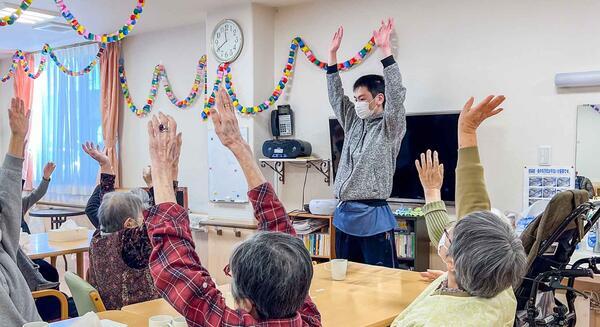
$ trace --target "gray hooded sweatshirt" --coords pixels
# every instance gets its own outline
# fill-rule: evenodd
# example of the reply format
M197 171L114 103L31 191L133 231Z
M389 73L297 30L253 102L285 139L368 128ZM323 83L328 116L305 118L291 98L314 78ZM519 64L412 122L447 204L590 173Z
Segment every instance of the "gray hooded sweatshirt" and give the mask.
M12 156L8 154L0 171L0 204L1 208L0 217L0 316L2 320L1 325L10 326L21 326L28 322L41 321L29 288L17 265L17 252L19 248L19 244L22 210L21 187L21 179L23 160Z
M335 196L341 201L372 200L386 200L391 194L396 161L406 129L405 109L403 104L405 99L406 89L402 84L402 77L398 66L393 57L389 56L381 61L384 67L385 95L385 105L383 113L361 120L356 114L354 104L344 93L340 76L335 66L328 67L327 79L329 100L337 119L344 130L345 139L335 181Z

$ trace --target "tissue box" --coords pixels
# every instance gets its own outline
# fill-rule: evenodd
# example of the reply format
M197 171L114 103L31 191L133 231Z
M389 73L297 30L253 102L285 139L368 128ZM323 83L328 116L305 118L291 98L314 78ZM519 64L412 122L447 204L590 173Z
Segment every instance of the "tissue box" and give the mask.
M60 230L60 229L48 231L48 240L52 242L59 242L74 241L78 240L87 239L88 235L88 229L84 227L79 227L69 230Z

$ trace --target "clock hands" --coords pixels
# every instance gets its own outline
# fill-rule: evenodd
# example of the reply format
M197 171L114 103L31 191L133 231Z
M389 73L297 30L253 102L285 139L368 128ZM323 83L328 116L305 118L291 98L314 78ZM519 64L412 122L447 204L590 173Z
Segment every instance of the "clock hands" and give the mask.
M217 49L218 52L228 41L227 36L227 35L226 31L224 32L225 40Z

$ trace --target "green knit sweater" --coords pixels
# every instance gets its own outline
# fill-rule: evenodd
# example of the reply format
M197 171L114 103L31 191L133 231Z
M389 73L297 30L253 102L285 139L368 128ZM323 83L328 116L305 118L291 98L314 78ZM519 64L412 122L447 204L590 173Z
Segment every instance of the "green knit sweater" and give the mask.
M467 148L459 149L456 173L456 206L458 219L477 211L491 210L490 200L486 188L484 178L484 171L479 156L478 147L471 147ZM444 231L452 222L449 216L443 201L428 202L424 207L425 217L429 236L432 243L437 245Z

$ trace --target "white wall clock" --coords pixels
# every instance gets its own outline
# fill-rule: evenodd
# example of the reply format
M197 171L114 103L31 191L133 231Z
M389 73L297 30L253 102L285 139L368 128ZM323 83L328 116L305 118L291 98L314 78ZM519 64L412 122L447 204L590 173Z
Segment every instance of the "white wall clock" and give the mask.
M234 21L230 19L225 19L218 23L215 27L212 34L211 46L213 53L218 61L223 62L233 62L240 55L244 41L241 27Z

